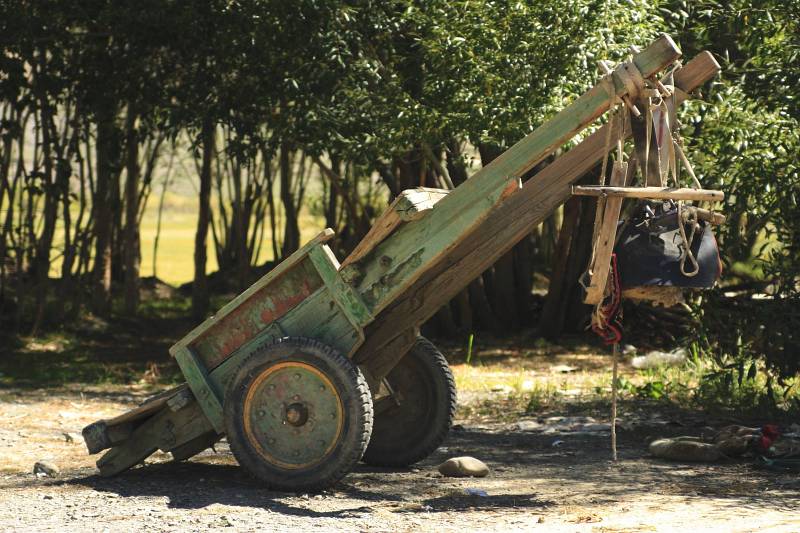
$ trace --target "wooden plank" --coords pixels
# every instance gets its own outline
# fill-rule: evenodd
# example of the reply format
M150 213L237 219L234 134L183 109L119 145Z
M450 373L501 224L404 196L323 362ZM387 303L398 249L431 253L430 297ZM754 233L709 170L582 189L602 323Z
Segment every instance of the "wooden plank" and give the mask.
M209 375L197 357L189 347L181 347L173 355L197 401L212 427L219 433L224 433L224 427L222 401L222 392L217 390L209 379Z
M271 283L275 279L288 271L298 263L304 259L309 251L318 244L328 242L334 235L334 230L327 228L279 264L268 273L223 307L214 315L195 328L169 349L173 356L182 346L187 346L211 327L223 319L232 312L243 302L249 299L252 295Z
M603 300L610 270L610 263L616 237L617 229L623 198L618 196L598 197L598 209L602 208L602 215L601 226L597 235L597 242L593 243L595 251L592 263L589 267L589 284L586 288L583 301L587 304L596 305ZM627 171L627 163L621 162L615 164L610 181L611 186L615 187L624 184Z
M128 438L136 426L159 410L173 398L187 391L187 385L183 384L149 398L138 406L116 417L97 421L83 428L82 433L89 454L94 454L119 443Z
M726 220L726 216L720 213L712 211L705 209L695 207L694 209L698 218L705 221L709 222L714 225L720 225L725 224Z
M353 287L344 281L339 274L339 263L328 246L320 245L309 251L309 256L319 275L330 292L336 302L354 327L359 329L374 319L369 310Z
M173 411L165 407L137 428L130 437L122 444L111 449L96 462L101 475L108 476L117 474L143 461L150 455L157 450L167 451L180 446L212 430L199 405L195 402L186 408L179 411Z
M373 224L369 231L361 240L356 247L345 259L340 266L344 268L358 261L368 254L372 249L384 240L396 230L403 222L395 208L397 200L397 198Z
M407 328L417 326L429 318L443 305L523 238L571 196L571 185L599 163L606 154L606 142L607 128L612 127L612 139L618 134L616 120L611 125L604 125L576 146L561 156L524 184L520 193L512 196L495 210L469 236L435 264L400 297L367 327L367 338L353 358L356 362L371 367L390 369L402 355L382 348ZM720 67L711 55L704 52L691 60L675 73L675 83L682 91L676 95L679 101L719 72Z
M724 200L724 192L719 190L683 188L655 187L633 187L611 186L573 186L571 194L582 196L629 198L665 199L682 200L706 201L715 202Z
M213 369L249 340L296 307L324 284L308 254L311 250L323 245L318 244L308 250L302 260L295 262L293 267L274 278L270 282L240 301L235 309L209 327L189 345L206 369Z
M211 430L192 439L185 443L176 447L168 451L172 454L174 461L184 461L214 445L222 437L216 431Z
M420 219L451 191L450 190L421 187L416 188L403 191L398 197L394 209L403 221L411 221Z
M374 314L385 308L412 286L434 262L447 255L502 201L509 197L514 188L509 186L535 165L609 109L611 101L607 82L601 82L576 100L555 116L502 154L441 200L430 214L419 221L397 228L392 239L387 239L375 247L362 261L361 270L364 274L357 287L363 298ZM644 51L634 56L633 63L645 78L665 68L681 55L675 43L665 34ZM624 82L615 71L609 78L618 97L629 93Z
M363 342L364 337L363 329L354 326L342 311L331 293L326 287L322 287L291 312L277 322L284 336L299 336L313 338L335 348L344 354L351 355ZM210 373L208 378L216 390L226 391L239 366L256 350L270 340L259 336L240 349Z
M419 187L415 189L404 190L394 200L379 218L375 221L367 234L341 264L343 268L361 259L390 235L404 222L418 220L449 192L448 190Z
M130 422L113 425L109 426L107 420L100 420L89 425L83 428L82 435L88 451L90 455L98 453L122 442L129 438L134 429L134 424Z

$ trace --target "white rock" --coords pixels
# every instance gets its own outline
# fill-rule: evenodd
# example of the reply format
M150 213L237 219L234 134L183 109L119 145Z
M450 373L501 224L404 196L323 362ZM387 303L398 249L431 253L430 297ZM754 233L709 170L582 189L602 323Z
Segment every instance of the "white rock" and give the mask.
M484 477L488 475L489 469L487 465L478 459L468 456L451 458L439 465L438 470L441 474L450 477Z
M679 348L670 352L666 352L654 350L642 356L635 357L630 361L633 367L639 369L646 369L664 366L680 366L687 360L687 351L683 348Z
M33 473L38 477L54 477L58 475L60 471L58 467L54 463L47 461L39 461L34 464Z

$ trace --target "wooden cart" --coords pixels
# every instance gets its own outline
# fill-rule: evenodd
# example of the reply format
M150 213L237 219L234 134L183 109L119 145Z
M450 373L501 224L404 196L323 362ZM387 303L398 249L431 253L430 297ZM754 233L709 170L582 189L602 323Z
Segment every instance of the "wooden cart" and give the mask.
M90 454L111 448L96 462L102 475L113 475L139 463L159 449L183 461L226 436L239 463L272 488L297 491L324 488L344 476L360 459L379 465L408 465L429 455L445 438L455 410L455 387L445 359L432 344L418 336L418 327L571 196L571 185L606 156L608 128L614 136L630 134L612 123L603 126L521 185L519 178L607 111L617 97L636 98L644 83L678 61L681 52L666 34L605 76L597 85L454 190L416 189L403 192L379 219L354 252L340 264L326 243L334 232L325 230L170 348L186 379L186 384L152 398L139 407L116 418L92 423L83 432ZM673 73L679 101L718 72L720 66L705 52Z

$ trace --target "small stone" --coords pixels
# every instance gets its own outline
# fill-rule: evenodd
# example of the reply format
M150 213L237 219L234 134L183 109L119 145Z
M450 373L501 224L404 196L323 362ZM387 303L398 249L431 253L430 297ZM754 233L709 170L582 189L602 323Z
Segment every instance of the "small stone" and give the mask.
M487 465L481 461L475 458L467 456L451 458L439 465L438 470L442 475L450 477L484 477L488 475L489 469Z
M677 438L658 439L649 444L649 450L652 455L658 458L677 461L708 462L716 461L722 458L720 451L712 444L699 441L692 438Z
M82 436L75 433L65 432L62 433L62 434L66 443L76 443L83 440Z
M538 431L542 429L542 424L532 420L521 420L512 425L511 428L512 430L521 431Z
M34 464L33 473L38 477L53 477L57 476L60 471L58 467L51 462L47 461L39 461Z

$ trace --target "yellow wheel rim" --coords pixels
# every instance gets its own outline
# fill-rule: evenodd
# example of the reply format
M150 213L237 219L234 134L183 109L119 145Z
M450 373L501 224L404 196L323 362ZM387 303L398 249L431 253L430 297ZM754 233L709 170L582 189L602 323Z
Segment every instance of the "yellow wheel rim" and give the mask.
M332 452L339 440L344 426L343 404L338 390L324 373L312 365L298 361L286 361L269 366L253 380L244 399L243 412L243 423L245 435L250 443L267 462L279 467L293 470L312 467L320 463Z

